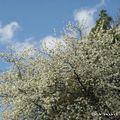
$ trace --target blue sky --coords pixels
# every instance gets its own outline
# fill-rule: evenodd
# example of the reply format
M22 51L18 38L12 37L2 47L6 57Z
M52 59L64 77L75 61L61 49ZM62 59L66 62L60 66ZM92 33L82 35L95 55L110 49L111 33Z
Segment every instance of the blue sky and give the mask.
M69 21L75 21L82 22L84 18L85 17L86 17L88 21L87 20L88 25L93 26L96 18L100 9L107 9L109 14L114 17L116 13L116 12L120 6L120 0L0 0L0 52L2 51L6 51L5 47L9 44L11 44L15 46L20 50L21 48L31 46L32 43L39 45L41 40L46 40L46 42L48 42L52 39L54 39L54 34L53 29L55 28L56 29L56 33L59 37L58 38L60 39L60 33L68 22ZM6 67L5 63L0 63L0 69Z

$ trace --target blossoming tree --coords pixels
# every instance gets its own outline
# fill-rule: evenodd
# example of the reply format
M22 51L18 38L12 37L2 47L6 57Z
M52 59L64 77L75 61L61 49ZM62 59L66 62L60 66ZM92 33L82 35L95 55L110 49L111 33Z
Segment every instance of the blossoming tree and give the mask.
M120 120L120 40L116 38L113 44L114 36L112 27L105 32L101 29L93 33L92 37L88 36L85 36L81 38L67 34L63 35L63 39L61 43L59 42L55 48L56 49L48 50L44 47L42 51L38 50L37 49L35 55L31 56L27 56L30 50L25 51L20 55L12 50L12 52L6 53L0 53L1 59L11 64L11 68L0 75L0 97L1 95L0 104L3 109L3 119L6 120L109 120ZM118 26L114 31L116 35L120 34L120 29ZM75 32L75 29L71 29L69 33ZM78 29L77 29L75 34L79 34ZM101 26L102 29L102 23Z

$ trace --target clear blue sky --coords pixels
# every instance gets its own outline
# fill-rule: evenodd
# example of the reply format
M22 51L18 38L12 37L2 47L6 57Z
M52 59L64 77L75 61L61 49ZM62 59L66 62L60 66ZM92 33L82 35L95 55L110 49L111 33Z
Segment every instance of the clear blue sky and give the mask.
M22 42L26 39L32 37L37 41L49 35L53 35L53 29L54 27L59 35L60 32L67 23L69 21L74 21L74 13L76 10L85 9L89 9L93 8L101 2L103 0L0 0L0 24L1 28L10 23L14 21L16 21L19 25L21 28L21 29L17 31L13 39L18 40L16 41ZM105 3L98 8L98 11L103 8L108 10L108 12L111 16L115 16L115 14L117 10L120 6L120 0L105 0ZM4 51L5 47L5 44L2 44L0 41L0 51ZM5 66L2 64L4 63L0 64L0 68L1 67ZM95 16L97 15L96 13Z

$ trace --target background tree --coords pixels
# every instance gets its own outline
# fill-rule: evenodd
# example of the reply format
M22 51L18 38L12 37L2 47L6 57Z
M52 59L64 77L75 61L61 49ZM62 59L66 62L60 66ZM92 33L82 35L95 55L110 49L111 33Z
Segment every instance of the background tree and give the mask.
M5 108L3 116L4 120L108 120L106 119L115 120L120 120L120 56L120 41L116 42L112 45L113 38L112 29L107 30L104 32L101 28L97 35L97 37L93 39L89 39L89 37L76 38L71 35L66 33L63 37L63 41L56 46L53 50L47 50L47 48L42 51L37 50L35 56L28 56L29 50L22 53L24 54L19 54L14 52L8 53L1 53L0 55L1 59L12 64L11 68L0 75L0 94L2 98L1 101L1 105ZM73 27L74 29L79 27ZM120 31L120 29L117 30Z
M97 30L98 32L101 28L103 30L107 30L111 28L111 24L112 18L108 15L106 10L101 10L99 16L99 18L96 22L96 24L94 28L92 28L91 32L93 32L93 33ZM102 26L101 27L101 25L102 25Z

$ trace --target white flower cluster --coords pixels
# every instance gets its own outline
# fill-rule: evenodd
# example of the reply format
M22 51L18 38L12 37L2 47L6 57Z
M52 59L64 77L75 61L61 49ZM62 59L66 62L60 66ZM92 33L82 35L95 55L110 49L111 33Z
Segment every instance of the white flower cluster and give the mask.
M63 36L63 40L65 44L65 49L60 49L63 48L61 43L59 47L54 50L49 51L37 52L37 55L32 57L26 57L26 52L21 55L5 53L6 54L0 53L0 57L5 61L12 63L11 69L7 71L0 75L0 95L1 97L0 102L4 109L3 116L4 120L67 120L102 120L105 116L94 116L90 114L95 111L99 113L117 113L120 109L120 103L119 99L120 95L119 90L120 82L120 37L118 42L112 43L113 39L115 39L112 33L112 29L105 32L101 30L94 36L83 37L82 39L69 36ZM118 114L118 116L106 116L107 117L115 117L116 120L120 118ZM120 31L120 29L117 30Z

